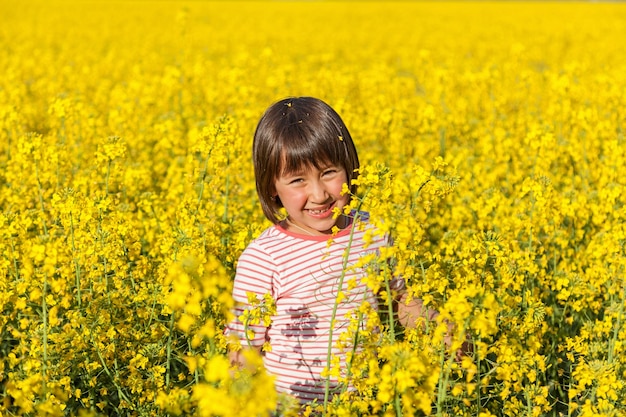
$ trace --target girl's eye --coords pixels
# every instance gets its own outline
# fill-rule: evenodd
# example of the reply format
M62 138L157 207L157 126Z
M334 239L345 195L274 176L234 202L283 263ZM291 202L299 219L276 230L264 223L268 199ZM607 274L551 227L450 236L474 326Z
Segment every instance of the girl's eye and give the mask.
M288 182L291 184L297 184L303 181L301 178L296 178L291 180Z
M337 172L337 170L333 168L332 169L328 169L323 172L323 175L331 175Z

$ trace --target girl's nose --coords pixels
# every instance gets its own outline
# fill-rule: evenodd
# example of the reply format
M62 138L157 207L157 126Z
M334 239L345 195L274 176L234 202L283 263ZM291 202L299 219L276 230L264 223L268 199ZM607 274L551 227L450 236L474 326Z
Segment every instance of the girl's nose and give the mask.
M310 184L309 195L309 199L312 203L316 203L321 204L326 202L328 198L328 194L324 185L322 181L315 181Z

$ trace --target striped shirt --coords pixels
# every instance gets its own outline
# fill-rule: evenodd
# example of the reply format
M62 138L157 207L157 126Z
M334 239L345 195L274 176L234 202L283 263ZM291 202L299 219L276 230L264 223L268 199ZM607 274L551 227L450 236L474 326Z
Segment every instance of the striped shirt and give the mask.
M269 327L265 327L261 324L248 326L255 334L249 341L245 336L243 323L238 318L228 326L227 333L238 335L243 347L249 344L258 347L269 341L272 350L264 353L264 364L267 371L274 376L277 391L290 394L304 403L315 399L323 400L326 380L320 376L327 364L331 318L341 282L343 294L337 308L332 337L332 353L345 368L345 354L335 347L338 337L349 325L346 314L354 311L366 301L375 308L377 304L375 295L361 279L365 275L364 267L351 267L364 255L377 253L381 247L388 245L387 237L369 233L366 244L364 237L373 226L363 222L363 227L348 227L332 237L332 244L328 244L330 236L313 236L297 234L275 225L267 229L246 248L239 259L234 283L233 296L238 306L235 311L237 318L249 307L248 293L254 293L259 300L268 292L276 302L276 312ZM391 286L397 288L403 284L396 280ZM338 386L331 380L331 389Z

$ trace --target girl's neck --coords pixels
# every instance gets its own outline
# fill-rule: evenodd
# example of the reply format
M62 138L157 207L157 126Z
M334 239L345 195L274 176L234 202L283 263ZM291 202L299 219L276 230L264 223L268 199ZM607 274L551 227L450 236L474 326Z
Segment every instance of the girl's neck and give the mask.
M313 232L312 230L306 229L298 225L294 222L288 216L283 221L284 225L284 229L293 232L301 234L305 234L311 236L319 236L330 235L333 233L326 233L317 231ZM341 230L345 229L350 223L346 216L341 215L337 220L335 226Z

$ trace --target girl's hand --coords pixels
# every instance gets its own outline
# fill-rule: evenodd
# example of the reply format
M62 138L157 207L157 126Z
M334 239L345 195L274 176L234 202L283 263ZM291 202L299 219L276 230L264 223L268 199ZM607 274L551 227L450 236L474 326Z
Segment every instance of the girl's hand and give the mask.
M261 347L243 347L238 350L233 350L228 352L228 356L231 366L238 368L248 368L251 366L250 362L246 357L246 350L254 350L259 356L262 355Z
M456 350L455 355L455 359L457 363L461 362L464 356L468 356L468 357L473 355L473 344L469 338L467 338L462 344L460 348ZM452 345L454 331L455 325L450 323L448 326L448 331L444 337L444 343L446 348L450 349Z

